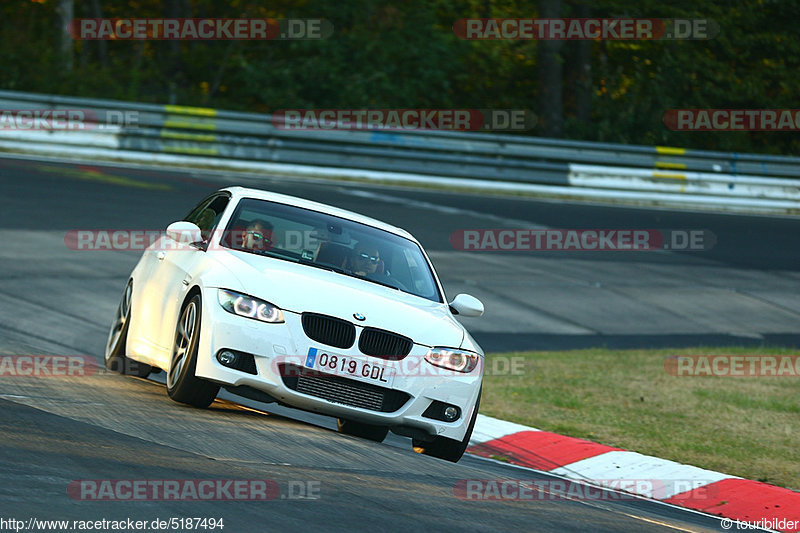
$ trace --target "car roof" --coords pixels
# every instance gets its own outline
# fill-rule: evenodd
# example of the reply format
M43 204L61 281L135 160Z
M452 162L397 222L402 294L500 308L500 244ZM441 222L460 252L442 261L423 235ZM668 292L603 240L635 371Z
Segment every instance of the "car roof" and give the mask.
M263 190L238 186L232 186L220 190L231 192L233 199L250 198L265 200L298 207L328 214L367 225L404 237L418 244L418 242L410 233L403 229L364 215L325 204L301 198Z

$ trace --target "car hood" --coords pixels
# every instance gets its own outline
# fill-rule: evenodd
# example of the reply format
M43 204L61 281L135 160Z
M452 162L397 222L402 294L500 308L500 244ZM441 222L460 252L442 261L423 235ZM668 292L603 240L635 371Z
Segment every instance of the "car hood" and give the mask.
M249 295L266 300L284 310L296 313L313 312L337 317L361 326L375 327L405 335L418 344L429 346L460 347L465 335L464 327L453 318L446 304L435 302L384 286L330 271L296 263L237 251L225 251L217 257L235 276L240 282L241 287L222 287L230 289L239 289ZM358 321L352 316L357 313L366 316L365 321Z

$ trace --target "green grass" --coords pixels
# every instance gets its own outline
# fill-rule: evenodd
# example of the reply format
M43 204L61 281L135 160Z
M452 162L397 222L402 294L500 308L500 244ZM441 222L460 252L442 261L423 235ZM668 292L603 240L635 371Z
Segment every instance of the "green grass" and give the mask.
M618 351L599 349L558 352L487 354L487 368L491 370L493 358L524 357L521 373L517 375L486 373L481 412L494 417L700 467L800 490L800 377L678 377L665 372L664 360L671 355L716 354L797 355L796 351L778 348L695 348L691 349L637 350Z

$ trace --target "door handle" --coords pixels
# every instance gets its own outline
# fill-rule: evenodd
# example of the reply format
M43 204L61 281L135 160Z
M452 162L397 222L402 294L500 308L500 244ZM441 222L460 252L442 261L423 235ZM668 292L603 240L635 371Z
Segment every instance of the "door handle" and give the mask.
M163 251L159 251L157 254L157 258L159 261L163 261L165 259L166 255L167 254Z

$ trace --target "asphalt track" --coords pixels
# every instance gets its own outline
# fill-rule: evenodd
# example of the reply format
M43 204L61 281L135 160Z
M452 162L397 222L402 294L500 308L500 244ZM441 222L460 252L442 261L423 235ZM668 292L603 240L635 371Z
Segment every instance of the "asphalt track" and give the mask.
M315 199L384 219L414 232L432 256L450 297L464 288L487 302L487 317L467 324L489 352L519 347L572 347L595 342L613 346L720 343L798 345L798 221L793 219L652 211L339 184L218 176L204 174L0 159L0 354L82 354L100 361L110 319L138 252L72 251L64 245L64 234L71 229L160 229L187 212L201 197L222 186L239 183ZM330 419L234 399L226 394L208 410L196 410L171 402L157 380L142 380L101 372L93 376L65 378L0 377L0 517L80 520L191 517L224 518L226 531L343 530L608 531L720 531L718 519L643 500L621 500L610 493L599 500L506 501L494 502L461 501L453 494L458 479L553 479L546 475L467 455L457 466L413 453L408 440L393 436L381 445L337 434ZM510 228L537 226L561 228L703 228L713 231L719 243L712 250L689 253L462 253L454 251L448 240L453 231L466 228ZM312 481L320 486L319 499L278 498L268 502L92 502L70 499L65 488L76 479L271 479L289 497L290 483ZM687 295L702 313L688 318L672 307ZM607 295L618 303L595 313L580 312L587 298L600 304ZM661 323L648 329L647 320Z

